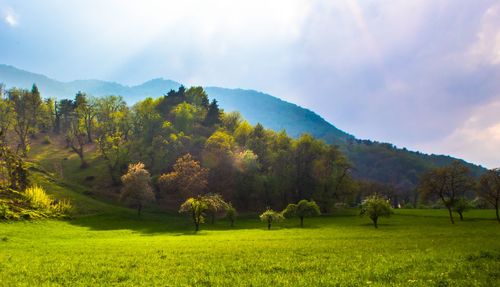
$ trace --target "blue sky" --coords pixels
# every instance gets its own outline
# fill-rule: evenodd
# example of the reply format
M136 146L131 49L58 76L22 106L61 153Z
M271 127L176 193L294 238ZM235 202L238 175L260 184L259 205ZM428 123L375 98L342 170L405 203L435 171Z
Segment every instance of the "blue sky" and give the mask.
M172 79L190 85L209 85L250 88L263 91L314 110L335 125L359 137L390 142L400 146L432 153L448 154L490 167L500 167L500 2L491 0L427 0L401 1L377 0L299 1L292 0L274 1L61 1L12 1L0 0L0 62L65 81L93 78L136 84L158 77Z

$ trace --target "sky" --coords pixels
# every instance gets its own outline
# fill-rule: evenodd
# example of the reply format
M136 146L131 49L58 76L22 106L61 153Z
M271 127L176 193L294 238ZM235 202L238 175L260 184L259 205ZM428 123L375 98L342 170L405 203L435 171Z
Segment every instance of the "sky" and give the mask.
M174 1L128 1L0 0L0 62L60 80L91 79L109 80L131 85L160 77L175 80L188 85L216 86L259 90L311 109L339 128L361 138L393 143L398 146L430 153L451 155L491 168L500 166L500 2L492 0L328 0Z

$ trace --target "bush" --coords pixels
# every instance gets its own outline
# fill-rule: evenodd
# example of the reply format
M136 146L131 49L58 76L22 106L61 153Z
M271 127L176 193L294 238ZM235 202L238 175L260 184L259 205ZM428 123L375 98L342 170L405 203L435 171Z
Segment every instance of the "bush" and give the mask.
M378 228L378 217L389 217L392 213L392 209L389 201L383 197L377 194L374 194L363 201L361 205L361 215L367 215L373 222L375 228Z
M268 230L270 230L273 222L279 222L284 220L285 219L283 215L269 208L259 216L262 222L267 222L268 226Z
M32 207L46 213L50 216L51 215L60 215L67 214L71 209L71 205L69 201L61 200L52 200L45 192L41 187L36 186L32 186L25 190L25 196ZM29 218L32 218L32 216L28 215Z

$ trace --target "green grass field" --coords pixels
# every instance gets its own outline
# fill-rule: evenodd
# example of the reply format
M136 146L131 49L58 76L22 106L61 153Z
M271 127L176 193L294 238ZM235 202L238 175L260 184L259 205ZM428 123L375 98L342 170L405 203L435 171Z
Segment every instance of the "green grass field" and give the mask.
M170 215L151 209L139 218L135 211L112 203L112 198L102 197L99 191L107 177L103 163L94 153L89 155L90 169L81 170L75 154L52 145L37 145L32 152L31 180L56 198L71 200L74 207L73 219L65 221L50 220L7 222L0 222L0 286L92 286L96 285L151 286L375 286L500 286L500 224L494 220L494 210L473 210L465 214L466 221L450 225L446 210L396 210L393 217L381 219L379 229L374 229L369 220L358 216L358 210L346 210L333 215L305 220L305 228L299 228L299 220L288 220L268 230L256 215L245 215L238 219L233 229L226 220L219 220L215 225L203 224L201 232L195 234L190 219L174 213ZM96 181L88 183L85 179L94 176Z
M146 214L140 218L128 211L81 217L70 221L44 221L0 223L0 285L5 286L36 286L43 285L88 286L92 285L217 286L345 286L368 285L378 286L391 285L416 286L500 286L500 225L492 219L493 214L491 210L471 211L466 216L466 221L451 225L444 210L397 210L392 218L382 220L379 229L374 229L366 218L360 218L352 212L341 215L317 218L307 220L305 229L298 228L298 221L290 220L277 226L271 232L254 216L241 218L232 230L224 219L214 225L206 224L201 232L194 234L189 221L176 215Z

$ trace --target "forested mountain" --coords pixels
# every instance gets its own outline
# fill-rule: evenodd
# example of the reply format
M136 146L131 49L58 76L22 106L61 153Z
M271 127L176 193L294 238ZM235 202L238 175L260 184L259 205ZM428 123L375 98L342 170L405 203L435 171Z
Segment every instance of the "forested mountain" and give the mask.
M331 144L337 145L353 164L353 177L360 179L371 180L390 185L397 189L409 192L414 189L421 174L433 167L450 164L455 159L449 156L429 155L397 148L391 144L374 142L367 140L359 140L347 133L338 129L313 112L269 95L252 90L230 89L215 87L205 88L209 98L217 100L219 105L227 112L238 111L252 124L261 123L264 127L278 131L284 129L291 136L296 138L304 133L308 133ZM82 80L70 82L60 82L41 75L20 70L10 66L0 65L0 81L8 87L30 88L33 83L37 84L44 97L67 98L73 98L78 91L83 91L93 96L122 95L129 105L148 97L157 97L165 94L172 89L176 89L181 85L173 81L161 79L155 79L136 86L126 86L116 83L94 80ZM482 173L485 169L479 166L466 163L475 175Z

